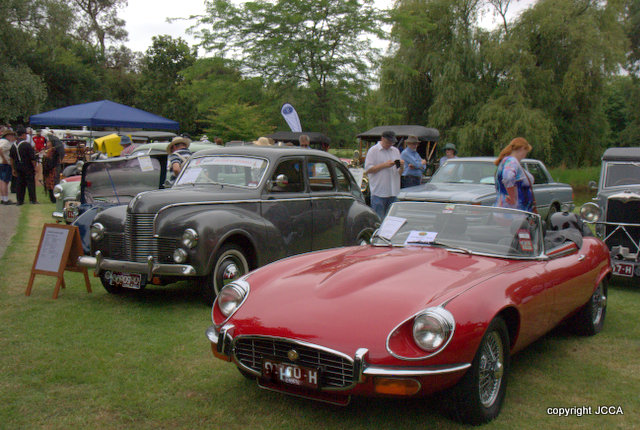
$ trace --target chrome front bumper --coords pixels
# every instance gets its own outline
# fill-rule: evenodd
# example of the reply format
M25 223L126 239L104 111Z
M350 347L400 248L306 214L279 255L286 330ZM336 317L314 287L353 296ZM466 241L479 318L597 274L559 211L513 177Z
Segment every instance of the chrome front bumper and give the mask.
M364 381L364 376L403 377L420 377L450 373L462 371L468 369L472 363L462 363L445 366L403 367L381 366L370 365L366 362L368 351L366 348L360 348L355 352L354 363L354 382L359 383ZM214 325L209 326L205 332L208 339L219 354L231 358L233 338L231 332L233 331L234 325L226 324L218 331Z
M153 262L153 257L149 256L146 263L142 263L109 259L103 258L101 252L97 251L95 257L87 256L79 256L77 263L80 267L93 268L98 275L103 271L108 270L126 273L135 273L146 274L149 280L155 275L160 276L196 276L196 270L192 265L174 264L162 264Z

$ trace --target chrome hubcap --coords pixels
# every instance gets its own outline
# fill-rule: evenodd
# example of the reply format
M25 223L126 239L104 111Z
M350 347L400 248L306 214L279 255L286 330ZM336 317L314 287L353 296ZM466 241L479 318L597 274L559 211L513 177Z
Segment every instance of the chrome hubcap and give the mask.
M502 339L496 331L492 331L486 338L481 347L479 365L479 382L478 386L480 398L482 405L489 408L497 399L504 373L504 351Z
M237 278L239 270L235 263L230 263L232 264L227 265L223 273L223 279L226 280L232 280Z

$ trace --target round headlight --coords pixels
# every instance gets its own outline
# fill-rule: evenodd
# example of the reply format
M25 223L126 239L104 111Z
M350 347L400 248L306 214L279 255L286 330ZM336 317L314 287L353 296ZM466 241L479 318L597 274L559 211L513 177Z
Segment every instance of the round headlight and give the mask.
M97 241L101 240L104 236L105 229L103 225L99 223L95 223L91 225L90 230L90 235L92 240Z
M228 317L236 311L243 302L247 295L249 290L246 283L236 281L225 286L220 292L217 298L217 304L222 314L226 317Z
M198 233L193 229L189 228L184 231L184 232L182 236L182 244L186 247L190 249L194 248L197 244L198 240Z
M601 211L598 205L594 203L589 202L584 204L580 209L580 214L581 218L587 222L592 223L598 221L601 215Z
M451 338L455 324L453 317L450 312L442 308L431 308L417 315L414 320L413 331L413 338L417 345L422 349L428 352L434 352L445 346Z
M178 248L174 251L173 256L173 258L174 262L179 263L183 263L186 261L187 257L187 253L184 249L180 248Z
M63 189L61 185L59 184L58 184L54 186L53 191L53 196L57 199L61 198L62 196Z

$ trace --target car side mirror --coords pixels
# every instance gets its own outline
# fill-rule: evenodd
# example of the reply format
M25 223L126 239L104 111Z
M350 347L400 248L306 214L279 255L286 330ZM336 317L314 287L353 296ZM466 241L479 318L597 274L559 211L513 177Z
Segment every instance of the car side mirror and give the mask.
M594 181L589 181L588 185L591 190L597 190L598 186L597 188L597 183Z

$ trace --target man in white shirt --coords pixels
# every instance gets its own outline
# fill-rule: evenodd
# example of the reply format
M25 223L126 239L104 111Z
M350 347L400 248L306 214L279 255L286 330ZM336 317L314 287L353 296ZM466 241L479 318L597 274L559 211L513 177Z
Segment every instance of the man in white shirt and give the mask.
M375 145L368 150L365 160L365 171L368 175L371 195L371 208L383 219L392 203L396 201L400 190L401 174L403 170L404 162L401 158L399 150L393 145L397 142L395 132L388 130L382 133L381 140Z
M0 204L5 205L13 204L13 202L8 199L9 191L9 186L12 176L12 168L10 156L10 150L13 143L16 139L16 133L10 129L4 129L0 135Z

